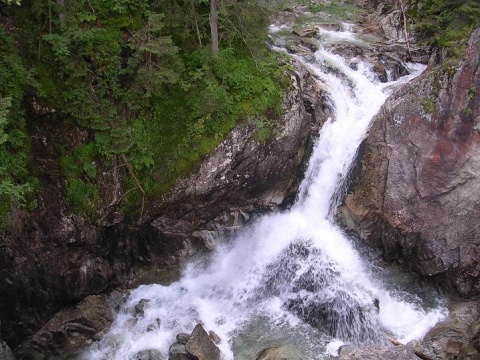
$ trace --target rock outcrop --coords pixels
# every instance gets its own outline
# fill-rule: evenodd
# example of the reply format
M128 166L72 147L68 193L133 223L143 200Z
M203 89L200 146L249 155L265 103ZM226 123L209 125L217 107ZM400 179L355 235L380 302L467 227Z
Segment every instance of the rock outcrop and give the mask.
M423 353L433 359L451 359L474 360L480 358L480 304L477 302L464 302L462 303L455 303L451 304L449 317L445 320L437 325L426 334L421 344Z
M88 342L94 340L96 335L110 325L113 320L113 313L106 299L102 296L97 295L93 295L86 298L77 305L71 308L61 310L38 331L31 337L26 340L20 347L15 350L15 357L18 359L49 359L55 356L68 355L73 353L78 350Z
M390 261L398 260L420 275L432 277L439 286L457 295L469 297L480 295L480 184L480 43L480 27L472 34L464 59L457 68L443 68L433 64L418 78L392 95L376 118L363 148L360 173L356 183L339 212L341 221L368 243L383 250L383 257Z

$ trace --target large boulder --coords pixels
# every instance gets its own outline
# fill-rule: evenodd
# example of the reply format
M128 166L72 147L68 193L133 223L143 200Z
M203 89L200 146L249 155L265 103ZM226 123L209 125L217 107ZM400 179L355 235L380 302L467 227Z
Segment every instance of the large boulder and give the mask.
M480 42L480 27L472 34L464 59L458 68L431 66L418 78L392 95L376 118L364 146L360 166L359 176L339 212L340 219L346 227L352 230L368 243L383 250L383 257L387 260L398 260L421 275L433 277L439 285L461 296L480 295L480 190L480 90Z
M193 355L195 359L202 360L221 360L221 353L219 349L211 339L201 324L197 324L194 329L185 347L189 354Z
M480 304L476 302L461 302L459 303L453 303L450 307L450 312L449 317L437 325L427 333L422 341L423 352L433 359L453 359L474 360L480 358Z
M94 340L95 335L106 329L110 325L113 320L113 313L105 297L97 295L93 295L85 298L82 302L71 308L61 310L38 331L24 342L20 347L15 350L15 357L19 359L49 359L55 356L66 355L71 354L78 350L88 342Z

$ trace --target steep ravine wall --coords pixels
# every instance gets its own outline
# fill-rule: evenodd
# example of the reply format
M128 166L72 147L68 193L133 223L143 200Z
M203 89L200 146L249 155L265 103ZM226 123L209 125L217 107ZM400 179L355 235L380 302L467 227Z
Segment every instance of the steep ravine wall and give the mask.
M108 319L108 304L104 300L88 295L105 293L116 287L127 287L154 281L169 281L177 276L179 262L197 252L209 248L216 239L233 231L254 213L274 209L287 204L295 194L312 139L312 126L318 127L325 117L321 90L308 72L298 64L291 74L291 85L284 99L284 114L268 139L260 142L255 135L255 127L247 124L241 125L232 132L213 153L208 156L188 178L180 180L166 197L150 201L141 220L128 224L118 205L121 191L114 169L101 175L104 206L100 214L87 218L73 214L66 200L65 181L59 170L58 159L52 148L53 144L62 143L73 145L84 140L85 135L77 129L62 129L46 121L37 120L37 131L32 136L35 156L34 165L41 181L42 189L38 197L38 208L30 213L12 208L10 229L0 235L0 310L1 337L14 350L17 358L48 358L54 354L59 355L86 341L107 324L91 322L94 317ZM43 326L43 330L25 340Z
M480 88L480 27L471 36L465 57L456 68L447 68L433 64L418 78L391 96L375 120L366 142L358 184L347 197L339 213L341 221L368 243L383 250L383 257L387 260L397 260L406 264L408 268L423 276L430 277L443 289L455 296L476 297L480 295Z

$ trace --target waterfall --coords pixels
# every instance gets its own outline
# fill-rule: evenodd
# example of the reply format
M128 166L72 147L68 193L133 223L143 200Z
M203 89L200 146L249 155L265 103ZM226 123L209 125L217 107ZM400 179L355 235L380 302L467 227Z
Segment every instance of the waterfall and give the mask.
M322 127L296 201L290 210L263 216L248 226L232 239L219 245L211 256L189 263L184 270L181 280L168 286L145 285L133 290L107 334L84 354L84 359L132 359L142 349L159 349L167 359L169 346L175 342L176 333L191 331L200 321L207 330L213 330L222 340L219 346L225 359L254 359L254 354L265 347L286 344L299 351L299 357L311 359L326 358L334 354L339 345L346 343L369 344L384 344L386 334L405 342L419 338L438 321L446 316L446 309L436 300L428 306L418 297L402 289L390 287L353 247L351 239L333 222L332 214L341 198L347 176L359 146L365 136L371 121L394 87L406 82L421 72L422 66L409 65L411 75L383 84L378 81L369 64L358 61L353 70L341 57L321 47L315 54L315 59L308 61L296 56L327 88L334 115ZM329 40L359 41L351 31L333 32L324 31ZM143 312L136 315L133 309L143 299Z

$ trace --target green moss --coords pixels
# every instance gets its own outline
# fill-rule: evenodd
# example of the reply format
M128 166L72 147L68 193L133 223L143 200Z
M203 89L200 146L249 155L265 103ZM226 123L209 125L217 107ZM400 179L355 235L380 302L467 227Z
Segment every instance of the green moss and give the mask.
M422 99L421 104L426 113L433 113L435 110L435 100L429 97Z
M473 85L468 91L468 96L471 100L472 99L475 97L476 91L476 89Z
M467 107L463 110L463 114L467 117L471 117L473 114L473 112L471 108Z
M70 203L73 209L77 214L87 216L93 216L99 199L99 189L93 184L88 184L81 179L77 178L71 178L68 180L67 191L67 196Z
M258 142L263 143L272 135L277 124L274 120L270 120L266 118L262 117L250 117L247 122L255 128L254 137Z

